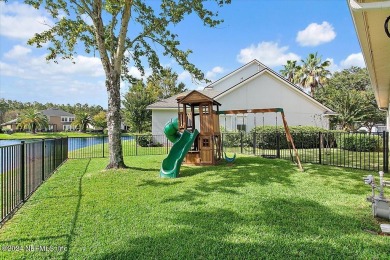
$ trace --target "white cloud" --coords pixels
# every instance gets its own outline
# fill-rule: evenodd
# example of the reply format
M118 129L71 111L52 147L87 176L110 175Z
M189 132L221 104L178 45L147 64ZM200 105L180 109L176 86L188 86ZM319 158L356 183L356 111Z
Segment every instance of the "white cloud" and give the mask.
M49 25L53 25L52 20L48 16L28 5L23 4L16 2L8 3L0 2L0 35L10 38L25 40L33 37L35 33L39 33L45 30L49 29Z
M354 54L350 54L346 59L342 60L341 60L339 64L336 63L333 58L327 58L326 60L330 61L330 65L328 68L328 69L331 73L338 72L345 69L349 69L352 66L360 67L362 68L366 67L362 53L356 53Z
M312 23L307 26L304 30L298 32L296 39L297 42L302 46L318 46L318 45L332 41L336 36L336 34L332 25L325 21L322 24Z
M361 52L359 53L354 53L349 55L346 59L341 61L340 66L344 69L350 68L351 66L355 66L363 68L366 67L364 59L362 54Z
M20 45L15 45L11 50L5 53L4 52L4 57L9 59L20 58L25 56L30 53L31 53L31 49Z
M333 58L327 58L326 60L330 62L329 68L328 66L327 69L332 73L337 72L335 71L340 71L340 66L336 64Z
M188 81L192 79L191 75L188 71L184 71L178 74L178 81L185 82L183 81Z
M240 52L237 56L237 60L241 63L247 63L255 59L256 59L268 66L274 67L286 64L287 60L300 60L300 58L297 54L290 52L286 53L290 47L286 46L279 47L277 42L261 42L256 45L252 45L246 48L240 50Z
M215 80L215 79L217 76L225 71L223 67L217 66L215 67L210 71L207 71L206 74L206 78L211 80Z

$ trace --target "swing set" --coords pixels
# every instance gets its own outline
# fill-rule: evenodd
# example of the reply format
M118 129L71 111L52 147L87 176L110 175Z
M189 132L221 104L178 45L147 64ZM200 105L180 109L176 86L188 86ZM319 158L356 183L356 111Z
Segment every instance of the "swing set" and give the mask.
M262 120L263 118L263 129L265 125L264 118L264 113L268 113L272 112L276 113L276 132L278 125L277 117L277 113L280 113L282 119L287 141L288 147L289 145L290 154L292 157L291 149L293 149L295 156L296 162L300 170L303 171L303 168L301 164L297 149L296 148L286 120L284 112L282 108L267 108L265 109L257 109L239 110L235 110L217 111L218 115L225 115L225 130L226 128L226 115L232 114L236 115L241 114L243 115L242 120L242 124L241 131L244 126L244 115L250 113L255 114L254 119L254 126L256 127L256 113L262 113L263 115ZM269 158L276 158L276 155L270 155L262 154L262 157ZM232 159L226 156L224 152L225 158L228 162L232 162L235 158L235 153ZM235 123L237 127L237 118L235 118Z

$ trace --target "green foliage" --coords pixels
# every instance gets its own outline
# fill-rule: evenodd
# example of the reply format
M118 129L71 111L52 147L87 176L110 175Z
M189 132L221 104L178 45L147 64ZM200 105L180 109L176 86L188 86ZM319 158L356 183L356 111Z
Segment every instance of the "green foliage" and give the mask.
M137 137L137 142L139 146L144 147L161 147L164 146L160 143L153 140L153 136L151 135L140 135L138 136Z
M124 99L122 102L124 107L123 111L125 122L131 127L131 131L140 133L145 132L151 132L152 111L145 108L149 105L155 101L153 95L150 91L150 89L147 89L142 81L137 81L135 84L131 85L128 92L124 95Z
M71 125L76 127L79 128L79 131L85 133L89 124L93 124L93 121L90 115L89 114L84 112L85 113L77 113L75 119L71 124Z
M93 122L95 127L103 129L107 128L107 119L106 112L102 111L99 112L99 113L94 116L93 117Z
M329 80L326 85L317 92L316 97L319 101L333 110L338 114L331 117L332 124L340 126L343 130L353 131L362 126L367 126L370 130L374 124L385 123L386 113L378 109L373 91L369 86L369 78L366 69L351 67L352 68L335 73Z
M288 149L289 147L285 133L284 127L280 126L276 127L272 126L257 126L256 128L252 129L248 137L247 142L250 146L253 146L253 136L256 132L256 143L258 144L258 148L269 149L275 149L277 142L277 138L279 138L279 145L280 149ZM293 126L289 128L295 145L300 148L315 148L319 146L319 132L327 132L322 128L310 126Z
M48 27L46 31L36 34L28 41L29 45L34 45L38 48L47 47L48 52L46 59L56 62L60 59L72 59L81 46L87 54L93 51L99 55L106 78L105 82L108 95L108 108L107 113L108 133L111 137L110 142L114 141L110 146L110 162L107 168L124 168L123 155L120 142L114 140L119 140L120 130L121 107L120 80L127 80L133 84L134 78L128 69L133 66L137 68L143 76L145 73L144 66L149 67L154 72L161 71L160 56L155 45L163 49L162 55L174 59L180 66L191 74L193 78L200 81L204 80L204 74L193 64L188 60L192 50L181 50L178 35L170 30L187 16L193 14L199 17L205 26L212 27L219 25L222 21L217 19L218 13L210 10L205 6L205 2L211 2L220 7L231 2L229 0L187 1L166 0L161 2L159 6L153 1L135 0L131 1L103 0L88 1L40 0L28 0L24 2L36 8L44 8L54 18L54 24ZM88 17L93 24L87 24Z
M295 61L289 60L282 70L280 72L286 79L305 88L310 88L311 96L314 96L316 91L318 87L323 85L327 81L328 77L331 73L327 69L331 63L327 60L322 62L322 58L318 56L318 53L310 53L305 60L301 59L301 65L297 65Z
M40 112L30 109L24 112L18 119L18 127L22 128L23 129L27 129L31 130L33 134L35 134L37 129L37 128L42 129L47 128L48 126L48 121L47 117Z
M178 83L178 75L175 71L174 73L171 68L164 68L158 73L154 73L147 78L147 89L154 94L153 95L156 100L163 99L173 96L173 95L181 93L187 90L184 83Z
M229 132L227 133L223 133L223 147L240 147L241 145L241 138L243 138L243 141L246 140L246 134L238 132Z
M345 150L361 152L373 152L380 151L383 147L383 142L382 137L377 135L363 134L357 134L355 135L338 135L337 141L338 147Z

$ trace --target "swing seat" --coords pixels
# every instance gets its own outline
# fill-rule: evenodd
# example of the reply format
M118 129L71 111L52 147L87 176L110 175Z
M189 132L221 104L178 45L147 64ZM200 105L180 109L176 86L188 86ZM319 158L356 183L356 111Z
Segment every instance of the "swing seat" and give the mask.
M234 162L236 157L236 153L235 152L232 158L227 157L226 153L224 151L224 157L227 162L230 163Z

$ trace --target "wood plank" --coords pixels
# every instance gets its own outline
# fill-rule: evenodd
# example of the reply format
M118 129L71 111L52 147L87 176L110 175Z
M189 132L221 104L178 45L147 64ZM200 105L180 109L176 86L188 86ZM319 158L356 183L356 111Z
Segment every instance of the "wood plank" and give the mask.
M218 111L217 114L226 114L242 114L255 113L259 113L276 112L283 112L283 109L281 108L267 108L263 109L255 109L237 110L232 110Z

